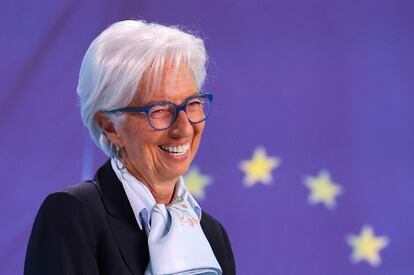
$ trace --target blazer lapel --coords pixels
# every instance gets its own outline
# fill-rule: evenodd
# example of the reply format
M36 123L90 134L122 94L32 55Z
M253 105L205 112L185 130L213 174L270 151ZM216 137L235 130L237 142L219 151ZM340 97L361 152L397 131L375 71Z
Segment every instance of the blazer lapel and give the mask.
M95 177L95 181L108 214L108 222L112 230L112 232L117 243L121 254L125 262L131 271L132 274L143 274L148 265L149 257L147 238L145 232L139 228L132 209L121 183L118 179L111 166L111 162L107 161L98 171Z

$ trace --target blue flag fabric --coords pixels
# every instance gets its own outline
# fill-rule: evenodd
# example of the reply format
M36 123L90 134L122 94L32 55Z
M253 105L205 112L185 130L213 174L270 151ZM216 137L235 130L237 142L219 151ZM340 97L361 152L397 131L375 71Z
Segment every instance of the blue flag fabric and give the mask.
M219 219L228 231L236 258L238 274L356 274L414 274L414 219L412 214L414 207L414 83L413 73L414 55L414 6L411 1L258 1L100 1L3 1L0 5L0 89L1 151L0 166L2 178L0 198L1 219L0 250L0 274L21 274L27 242L36 212L47 194L91 177L106 157L95 148L81 122L75 89L82 57L92 39L113 22L132 18L183 26L204 38L209 56L208 78L203 90L214 93L214 103L199 152L185 180L201 207Z

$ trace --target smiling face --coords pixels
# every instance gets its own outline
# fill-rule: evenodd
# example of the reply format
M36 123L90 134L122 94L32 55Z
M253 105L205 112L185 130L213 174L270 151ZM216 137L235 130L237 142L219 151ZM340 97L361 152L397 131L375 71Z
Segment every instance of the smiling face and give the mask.
M125 121L116 127L117 139L114 143L123 149L122 161L131 173L146 184L163 183L161 182L175 181L188 170L189 166L194 158L198 148L205 123L203 122L194 125L190 123L185 113L181 110L174 125L169 129L158 131L151 127L144 113L131 114L125 114ZM196 94L198 90L196 86L193 74L185 65L180 65L177 72L174 72L174 66L166 67L160 84L151 99L146 99L142 96L147 88L147 83L142 83L136 96L128 106L139 107L154 103L160 101L169 101L180 105L185 99Z

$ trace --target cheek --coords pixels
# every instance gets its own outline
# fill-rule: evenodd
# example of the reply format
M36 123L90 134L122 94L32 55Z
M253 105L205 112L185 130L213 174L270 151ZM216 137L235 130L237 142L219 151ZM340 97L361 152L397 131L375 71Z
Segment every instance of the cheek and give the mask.
M148 127L147 122L140 119L134 118L136 119L130 119L125 125L123 133L125 138L124 139L126 142L125 146L127 151L133 151L129 153L135 154L144 149L145 149L145 144L149 142L150 140L149 134L150 130Z
M204 128L204 123L202 123L194 125L194 133L193 142L195 143L194 145L198 147L198 146L200 142L201 138Z
M201 136L203 132L205 126L205 122L201 122L203 123L196 124L195 127L194 131L195 135L199 136L201 139Z

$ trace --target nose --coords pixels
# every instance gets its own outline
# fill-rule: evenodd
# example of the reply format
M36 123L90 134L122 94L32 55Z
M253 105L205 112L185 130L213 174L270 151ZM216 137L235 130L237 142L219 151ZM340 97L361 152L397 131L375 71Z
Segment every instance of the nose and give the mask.
M180 110L177 115L177 118L173 126L170 128L172 136L177 137L187 137L191 135L193 131L193 127L188 118L186 113L182 110Z

